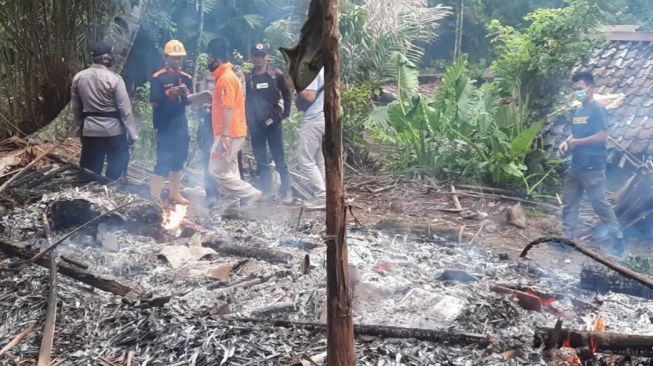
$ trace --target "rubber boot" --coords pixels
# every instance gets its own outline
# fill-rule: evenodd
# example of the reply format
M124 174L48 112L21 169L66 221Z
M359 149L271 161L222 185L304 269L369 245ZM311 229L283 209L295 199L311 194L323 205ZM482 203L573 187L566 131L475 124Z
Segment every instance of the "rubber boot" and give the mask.
M155 202L158 204L162 203L161 197L161 193L163 189L164 184L164 180L163 177L154 175L151 179L150 182L150 198Z
M170 199L178 204L187 205L190 203L186 198L181 195L181 188L182 172L174 172L170 173L169 177Z

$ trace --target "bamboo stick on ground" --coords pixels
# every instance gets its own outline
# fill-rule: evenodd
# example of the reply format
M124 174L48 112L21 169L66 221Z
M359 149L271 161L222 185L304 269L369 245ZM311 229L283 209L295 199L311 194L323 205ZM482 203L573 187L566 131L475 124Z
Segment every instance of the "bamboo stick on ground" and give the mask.
M37 323L31 323L27 328L17 335L6 345L1 349L0 350L0 356L7 352L19 344L27 337L36 329Z
M50 366L51 362L51 355L53 346L55 330L57 303L57 252L56 249L51 252L49 259L49 268L50 272L49 287L49 292L47 304L46 314L37 366ZM49 224L45 213L43 216L45 230L49 241L51 233Z
M476 344L486 346L495 343L491 336L480 334L429 329L409 328L376 325L354 324L354 333L359 336L364 335L385 338L410 338L432 342L449 342L453 344ZM311 330L326 330L327 325L323 323L307 322L299 322L284 320L249 318L230 318L228 319L241 322L260 323L270 324L274 326L293 328L293 327Z

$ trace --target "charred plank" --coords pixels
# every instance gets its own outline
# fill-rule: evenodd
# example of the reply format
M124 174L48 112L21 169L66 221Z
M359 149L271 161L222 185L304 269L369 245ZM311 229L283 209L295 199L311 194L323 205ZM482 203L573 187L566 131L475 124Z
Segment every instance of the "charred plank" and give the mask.
M58 264L57 271L59 273L76 280L101 290L121 296L125 296L134 290L130 287L122 284L114 280L103 277L86 270L65 262ZM28 260L36 256L39 252L28 247L17 244L8 243L0 240L0 251L10 256L17 257L23 259ZM47 255L36 260L35 263L46 268L50 267L50 261Z
M585 332L566 329L559 330L559 336L558 341L554 343L557 348L562 347L565 341L569 342L568 346L572 348L578 348L589 347L594 344L597 353L609 353L625 355L636 355L646 357L653 357L653 336L649 336L625 334L602 332ZM534 346L538 347L543 344L550 348L551 341L557 332L555 328L537 328L535 333Z

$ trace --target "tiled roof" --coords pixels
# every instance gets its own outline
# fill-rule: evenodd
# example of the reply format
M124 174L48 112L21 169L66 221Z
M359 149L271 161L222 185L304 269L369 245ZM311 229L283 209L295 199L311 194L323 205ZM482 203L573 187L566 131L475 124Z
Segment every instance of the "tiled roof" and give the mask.
M595 92L601 94L622 94L626 97L619 107L609 110L610 116L610 136L616 140L620 145L637 155L653 155L653 34L639 32L633 32L622 40L616 39L610 40L594 51L588 62L577 69L593 73L597 87ZM545 135L545 140L557 140L558 132L563 133L555 126L551 126ZM565 122L559 118L551 122L555 125Z
M653 41L610 41L594 52L588 63L583 68L590 71L595 75L596 83L599 87L598 92L602 94L611 93L617 94L621 93L626 96L623 105L610 111L611 136L624 147L634 154L653 154Z

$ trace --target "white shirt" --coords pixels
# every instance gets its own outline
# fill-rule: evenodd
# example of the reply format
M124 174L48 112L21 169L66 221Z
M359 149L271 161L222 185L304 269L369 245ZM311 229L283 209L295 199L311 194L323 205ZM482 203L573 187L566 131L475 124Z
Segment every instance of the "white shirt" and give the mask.
M307 122L322 121L323 123L325 119L324 112L324 68L322 68L316 77L309 85L305 90L310 90L317 91L321 89L318 93L316 98L312 105L307 109L304 115L304 121Z

